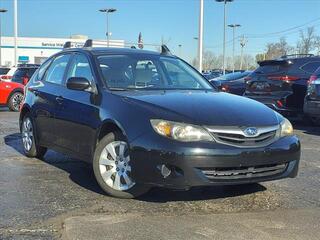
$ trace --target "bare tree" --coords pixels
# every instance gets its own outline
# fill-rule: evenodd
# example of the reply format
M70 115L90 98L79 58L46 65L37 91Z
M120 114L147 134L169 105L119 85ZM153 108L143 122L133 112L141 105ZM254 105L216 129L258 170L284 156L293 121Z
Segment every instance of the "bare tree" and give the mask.
M315 43L316 39L315 28L313 27L309 27L306 32L305 34L304 31L300 31L300 39L297 44L297 47L298 53L303 54L307 54L311 52L311 51L315 49Z
M271 59L278 58L284 55L291 54L289 53L293 52L294 48L288 44L285 38L280 38L280 41L276 43L268 43L266 47L267 47L265 58L266 60Z

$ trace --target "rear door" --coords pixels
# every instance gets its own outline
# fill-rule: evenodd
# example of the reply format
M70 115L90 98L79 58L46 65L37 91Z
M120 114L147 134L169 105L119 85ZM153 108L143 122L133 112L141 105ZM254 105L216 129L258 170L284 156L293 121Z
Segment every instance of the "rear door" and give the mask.
M56 145L57 140L57 136L54 125L54 118L56 113L57 107L61 101L59 97L63 92L64 88L62 85L64 81L65 74L69 61L71 57L71 54L65 54L57 56L52 62L47 62L39 69L39 73L41 81L35 84L32 84L32 89L28 89L35 94L35 101L33 109L35 110L35 117L36 125L38 133L39 141L44 145L49 146Z
M90 92L86 91L78 91L65 88L63 92L61 103L58 106L55 118L55 125L57 137L57 144L61 147L65 148L67 151L71 151L84 160L91 160L88 158L92 153L95 146L96 129L99 127L99 109L95 100L96 96ZM92 86L95 86L92 67L87 56L81 53L75 53L72 60L66 76L66 80L72 77L83 77L90 81Z

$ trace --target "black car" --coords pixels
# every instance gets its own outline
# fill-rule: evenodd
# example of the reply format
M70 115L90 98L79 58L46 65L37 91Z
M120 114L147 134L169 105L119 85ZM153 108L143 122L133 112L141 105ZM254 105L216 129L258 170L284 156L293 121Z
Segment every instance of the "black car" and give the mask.
M248 77L250 78L247 82L245 96L261 102L272 108L286 116L293 117L299 117L303 116L303 108L304 100L307 90L307 83L311 75L320 65L320 57L311 55L289 55L278 59L259 62L260 67L259 67Z
M250 73L251 75L252 71L246 71L242 72L237 72L231 73L212 79L209 80L212 85L221 91L222 91L242 96L245 90L246 86L246 78Z
M145 193L151 186L160 186L177 189L188 189L194 186L204 186L251 183L297 176L300 154L300 142L294 134L290 122L274 111L260 103L243 97L215 91L206 79L196 70L182 60L174 56L164 46L162 53L134 49L92 48L89 39L83 48L75 49L69 48L49 58L36 72L26 87L26 94L20 116L20 122L23 146L26 155L30 157L42 157L48 149L53 149L93 164L93 170L98 183L105 192L114 196L126 198L135 197Z
M320 125L320 66L310 78L308 84L308 88L304 103L304 112L307 117L315 124Z
M22 65L18 65L18 67L14 74L13 73L12 80L10 81L19 83L25 85L26 85L34 73L39 67L41 65L31 64L24 64Z
M223 74L218 71L211 71L203 73L203 76L208 80L218 77L222 75Z

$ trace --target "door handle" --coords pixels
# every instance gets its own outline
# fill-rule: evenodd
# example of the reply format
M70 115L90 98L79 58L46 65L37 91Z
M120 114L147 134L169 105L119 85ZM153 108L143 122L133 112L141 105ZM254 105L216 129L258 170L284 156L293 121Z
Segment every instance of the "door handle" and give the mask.
M57 99L56 100L58 104L62 104L64 99L62 98L64 97L59 96L55 98Z

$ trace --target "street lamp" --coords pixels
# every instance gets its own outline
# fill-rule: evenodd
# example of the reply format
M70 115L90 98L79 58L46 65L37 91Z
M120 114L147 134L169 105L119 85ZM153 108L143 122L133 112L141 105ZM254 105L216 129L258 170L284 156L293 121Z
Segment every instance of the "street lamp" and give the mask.
M239 24L229 24L228 27L231 27L233 30L233 55L232 59L233 63L233 74L235 70L235 32L236 28L242 26Z
M108 17L109 13L112 13L117 11L117 10L113 8L107 8L105 9L100 9L99 11L103 13L106 13L106 21L107 29L106 33L107 39L107 45L109 48L109 39L110 35L109 30L109 15Z
M1 29L2 31L1 26L1 22L2 24L1 17L1 13L5 13L8 11L5 9L0 9L0 66L2 66L2 54L1 56L2 48L1 33Z
M225 64L225 60L226 44L226 6L228 2L233 2L233 0L214 0L217 2L223 2L224 4L224 22L223 39L223 74L225 74L226 67Z
M179 57L182 58L182 54L181 47L182 49L182 44L180 44L178 45L179 49Z
M201 74L202 71L203 53L203 23L204 19L203 14L204 16L204 0L200 0L200 4L199 21L199 26L198 43L198 58L199 64L198 69Z

